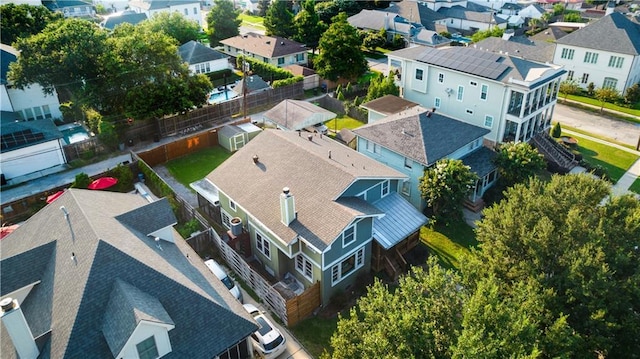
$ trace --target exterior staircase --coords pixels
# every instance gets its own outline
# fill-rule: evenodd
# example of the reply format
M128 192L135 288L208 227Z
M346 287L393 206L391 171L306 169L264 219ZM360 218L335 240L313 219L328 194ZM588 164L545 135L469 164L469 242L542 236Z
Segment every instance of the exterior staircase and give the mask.
M548 134L544 132L539 132L533 137L531 142L551 165L552 169L560 173L567 173L569 172L578 165L578 161L575 160L575 156L563 146L559 144Z
M392 250L387 254L383 257L384 263L384 267L387 274L393 281L397 280L400 274L404 272L407 268L407 263L403 256L396 247L396 250Z

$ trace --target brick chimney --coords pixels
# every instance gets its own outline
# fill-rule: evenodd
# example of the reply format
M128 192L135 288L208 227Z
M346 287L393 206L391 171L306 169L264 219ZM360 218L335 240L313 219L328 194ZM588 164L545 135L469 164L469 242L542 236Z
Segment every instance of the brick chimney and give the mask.
M296 218L295 203L294 198L290 193L290 189L284 186L283 191L280 195L280 200L281 220L283 224L289 226L292 221Z
M39 351L35 343L35 340L18 303L18 301L11 298L5 298L0 303L0 318L12 341L15 349L20 359L35 359L39 356Z

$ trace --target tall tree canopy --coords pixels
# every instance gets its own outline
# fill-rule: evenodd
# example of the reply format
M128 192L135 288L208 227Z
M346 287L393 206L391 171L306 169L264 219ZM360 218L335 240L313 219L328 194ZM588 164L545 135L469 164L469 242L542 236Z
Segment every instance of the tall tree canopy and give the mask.
M524 182L538 171L545 167L544 157L539 153L537 149L526 142L509 142L501 145L493 162L497 165L501 177L505 182L505 186L510 186L516 183Z
M304 44L313 49L314 53L318 45L320 38L327 27L324 22L321 21L315 10L315 0L308 0L302 3L302 10L295 16L294 21L296 32L294 38L294 40Z
M217 46L221 40L233 37L239 35L239 27L242 21L239 17L241 11L234 9L234 3L229 0L215 0L213 7L211 9L207 15L206 19L208 26L208 33L211 45L213 46Z
M195 21L186 18L185 16L178 12L157 12L149 19L138 24L137 26L142 27L153 32L163 31L166 34L173 38L181 45L192 40L197 40L200 30L200 25Z
M52 12L43 6L33 6L25 4L20 4L8 3L0 6L0 27L2 30L0 33L0 39L1 43L11 45L19 38L25 38L37 34L43 30L48 24L63 18L63 14L56 12Z
M266 29L266 35L273 36L279 36L289 38L293 36L296 32L295 26L293 22L294 17L291 8L291 1L272 1L271 4L267 10L263 23Z
M553 176L548 184L533 178L527 185L519 184L507 190L505 200L486 210L477 230L478 247L465 257L459 272L441 269L434 259L429 259L427 272L417 269L400 280L399 287L393 291L376 282L349 315L341 318L331 341L332 352L323 356L337 358L477 358L565 358L640 358L640 250L640 201L631 196L609 198L610 184L586 175Z
M391 72L388 77L381 74L372 77L368 89L367 95L364 101L367 102L382 97L386 95L392 95L399 96L399 87L395 83L394 76Z
M322 77L336 82L339 77L348 80L356 79L368 70L368 65L363 53L360 49L361 42L356 29L347 22L347 17L344 12L334 18L333 22L326 32L321 37L319 43L320 54L315 58L314 65L316 72Z
M100 80L104 73L103 58L109 52L106 45L107 32L89 21L78 19L66 19L49 24L42 32L27 38L20 38L16 43L16 48L21 52L18 61L11 64L9 78L19 89L34 83L42 85L46 93L52 93L55 87L65 102L75 96L80 96L86 85Z
M460 160L454 159L443 159L438 161L432 166L424 171L424 175L420 178L419 189L428 206L432 209L434 216L439 218L450 217L459 217L461 214L462 204L473 189L477 176L471 169Z

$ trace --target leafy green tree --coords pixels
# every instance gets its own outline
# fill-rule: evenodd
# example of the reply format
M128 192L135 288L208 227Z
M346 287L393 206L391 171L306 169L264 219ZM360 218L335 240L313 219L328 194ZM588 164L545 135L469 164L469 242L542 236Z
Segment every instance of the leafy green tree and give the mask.
M471 36L471 38L472 42L476 43L486 38L491 37L502 37L504 31L505 30L497 27L490 28L492 29L478 31Z
M544 157L539 153L537 149L526 142L509 142L501 145L494 160L502 179L506 182L507 186L523 182L534 175L538 171L545 167Z
M265 17L268 9L271 3L271 0L258 0L258 7L257 5L258 10L257 15L261 17Z
M211 9L207 15L206 19L208 26L208 33L211 45L215 46L219 45L219 41L239 35L239 27L242 21L239 17L241 11L234 9L234 3L229 0L215 0L213 7Z
M379 74L379 75L372 77L365 100L366 101L371 101L378 98L382 97L386 95L392 95L399 96L399 87L395 83L393 74L386 76Z
M428 263L429 270L424 270L420 267L413 267L411 275L402 277L396 290L392 293L388 287L377 280L368 289L367 295L359 299L356 307L351 309L349 315L344 317L340 315L337 329L331 339L332 354L326 353L321 358L359 359L359 358L447 358L452 356L451 347L456 343L456 336L461 327L461 309L465 294L458 286L460 282L459 275L451 270L442 269L433 257Z
M552 18L553 16L553 14L549 12L545 12L541 15L541 19L540 19L545 25L546 26Z
M272 36L277 36L289 38L296 34L296 28L293 20L294 16L291 10L291 1L272 1L268 9L263 22L266 29L266 34Z
M568 79L561 82L559 88L559 92L563 94L564 94L564 102L566 102L568 96L576 94L580 92L580 88L576 81L572 79Z
M539 19L535 18L531 18L530 20L529 18L529 25L531 29L531 33L535 33L538 26L540 26L541 22Z
M25 4L15 4L11 2L0 6L0 27L2 30L0 33L0 39L1 43L11 45L19 38L25 38L40 33L49 24L63 18L63 14L56 12L52 12L43 6L33 6Z
M609 87L599 88L595 89L594 95L597 100L600 101L601 106L600 111L602 113L604 106L605 103L615 103L619 99L620 95L616 88Z
M462 204L473 189L477 176L471 169L460 160L450 159L444 159L438 161L432 166L425 170L423 177L420 178L419 187L422 196L426 201L428 206L432 209L433 213L436 218L445 218L445 216L459 217L461 213Z
M624 99L625 103L630 104L634 104L640 102L640 84L637 83L627 88L625 92Z
M83 98L86 86L94 84L104 76L103 57L109 52L106 45L107 32L89 21L77 19L66 19L49 24L42 32L27 38L20 38L16 43L16 47L20 54L18 61L11 64L9 77L16 87L21 89L34 83L38 83L42 86L45 93L50 94L56 89L61 97L63 102L71 99L75 100Z
M555 138L559 138L561 135L562 131L561 127L560 122L556 122L552 129L551 134L552 137Z
M178 12L157 12L149 19L137 25L153 32L163 31L164 33L177 40L178 44L183 44L193 40L197 40L200 32L200 25L195 21L187 19L185 16Z
M117 27L108 40L110 51L105 63L110 75L104 78L99 87L93 92L101 94L93 99L111 120L119 120L125 117L137 120L145 120L155 118L185 110L204 103L207 94L213 87L207 77L201 74L190 75L188 69L178 54L176 40L161 31L153 31L147 28L124 24Z
M563 348L560 343L552 341L539 347L545 357L630 357L630 353L640 353L640 322L636 313L640 313L640 292L638 288L640 277L639 245L640 233L640 201L630 196L610 197L610 186L605 182L586 175L555 176L547 183L534 178L527 184L517 184L506 191L506 199L483 211L484 219L479 223L476 234L481 246L462 263L467 288L485 278L497 278L505 292L513 291L520 282L533 283L547 294L541 304L549 313L538 318L537 329L551 328L564 317L572 334Z
M114 177L118 179L118 183L113 189L119 192L127 192L132 190L134 181L134 175L132 171L129 166L121 165L123 164L118 164L117 166L109 171L109 175Z
M294 40L305 44L309 47L311 47L314 53L318 45L321 36L327 28L324 22L321 21L315 10L315 0L308 0L302 3L302 10L295 16L294 21L296 32L294 36Z
M565 10L565 6L561 3L555 3L557 4L553 5L553 15L555 16L563 14Z
M577 23L582 22L582 18L579 12L577 11L570 11L572 12L567 12L564 16L564 21L567 22L575 22Z
M82 173L77 174L73 183L71 186L73 188L77 188L86 189L91 182L90 178L86 173L82 172Z
M368 64L363 54L360 49L361 44L356 29L347 22L347 17L344 12L334 18L330 27L322 36L319 43L320 54L316 58L314 62L316 72L322 77L335 82L339 77L348 80L356 79L368 70Z
M381 35L380 32L371 31L370 30L364 38L362 43L365 48L372 51L379 47L385 46L386 42L386 38Z

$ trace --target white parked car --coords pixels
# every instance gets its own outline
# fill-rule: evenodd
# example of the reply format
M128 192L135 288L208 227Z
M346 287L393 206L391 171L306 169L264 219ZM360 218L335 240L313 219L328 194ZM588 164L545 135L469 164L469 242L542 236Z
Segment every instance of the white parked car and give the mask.
M214 259L209 259L204 262L211 271L217 278L221 280L223 284L227 287L234 297L242 303L243 301L242 293L239 288L218 263Z
M276 358L284 352L286 348L286 339L282 334L262 312L255 306L251 304L244 304L243 306L248 313L252 315L254 319L259 325L259 329L251 335L254 349L258 351L261 356L267 359L271 359Z
M323 123L318 123L314 125L306 128L305 129L306 131L314 133L320 133L324 135L326 135L328 131L328 127Z

